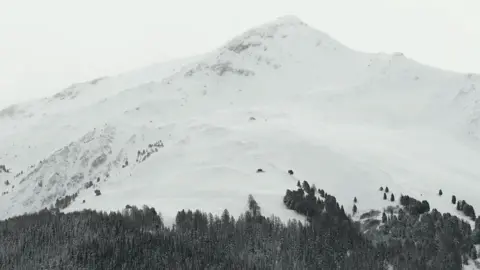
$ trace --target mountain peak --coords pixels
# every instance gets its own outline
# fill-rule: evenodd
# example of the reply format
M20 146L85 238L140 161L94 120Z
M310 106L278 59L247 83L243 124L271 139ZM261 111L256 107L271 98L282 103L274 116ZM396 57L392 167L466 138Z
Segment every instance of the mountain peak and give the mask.
M263 24L253 27L241 34L237 36L227 43L224 48L236 53L240 53L255 46L263 51L268 51L273 44L275 46L288 47L281 50L285 53L285 49L289 50L304 45L311 45L315 47L328 45L328 47L337 49L344 46L325 33L311 27L297 17L292 15L285 15Z
M274 20L266 24L271 24L290 25L308 25L304 22L298 17L294 15L285 15L278 17Z
M254 76L259 72L263 73L269 70L275 70L288 66L294 69L298 69L298 65L308 65L321 62L326 63L332 59L338 59L339 56L346 55L350 56L352 51L342 44L329 36L329 35L310 26L297 17L292 15L284 15L273 20L251 28L235 37L216 50L209 54L200 62L182 74L189 77L202 71L206 74L214 73L221 75L228 73L249 77Z
M126 203L160 207L167 220L174 220L177 209L197 207L214 212L219 204L238 215L244 208L243 197L257 194L266 211L278 213L287 219L290 212L278 206L287 188L291 188L292 176L286 173L288 169L294 169L296 175L306 179L316 179L314 184L339 195L339 201L349 201L356 196L361 200L358 211L373 209L387 202L376 196L379 186L388 185L396 194L407 193L432 199L438 209L450 211L451 203L442 201L432 188L432 183L450 194L456 194L468 202L480 204L480 199L475 192L462 193L462 186L475 186L480 176L478 145L469 138L480 134L480 80L472 75L450 73L423 66L398 55L361 53L350 49L326 34L308 25L295 16L287 15L250 29L211 52L188 60L157 66L74 86L51 99L12 107L0 112L0 164L5 164L11 173L0 173L0 183L8 181L0 190L0 218L41 209L71 196L78 196L68 210L88 208L111 210L121 209ZM260 167L265 173L254 173ZM101 190L101 197L96 195L96 189ZM214 196L220 192L229 196Z

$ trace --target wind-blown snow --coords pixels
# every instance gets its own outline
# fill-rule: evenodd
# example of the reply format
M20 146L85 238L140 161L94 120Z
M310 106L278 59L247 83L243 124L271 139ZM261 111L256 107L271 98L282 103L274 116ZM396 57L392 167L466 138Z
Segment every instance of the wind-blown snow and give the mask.
M360 212L393 204L383 200L378 188L385 185L399 198L401 193L427 200L440 211L457 213L450 200L452 194L476 207L480 206L479 99L480 76L443 71L420 64L400 54L367 54L352 50L294 17L287 16L241 34L216 50L204 55L75 85L50 98L13 106L0 112L0 163L12 169L10 173L1 173L0 218L49 207L58 199L78 192L78 196L66 211L88 208L118 210L129 204L154 206L170 223L179 209L187 208L219 213L226 208L234 215L245 209L248 194L254 195L266 214L274 214L284 218L298 217L283 206L282 198L287 188L294 188L297 180L306 180L334 195L350 211L356 195ZM294 177L287 174L289 169L295 170ZM100 196L95 196L94 189L102 191ZM436 195L439 189L443 190L443 197ZM265 173L255 173L261 167Z

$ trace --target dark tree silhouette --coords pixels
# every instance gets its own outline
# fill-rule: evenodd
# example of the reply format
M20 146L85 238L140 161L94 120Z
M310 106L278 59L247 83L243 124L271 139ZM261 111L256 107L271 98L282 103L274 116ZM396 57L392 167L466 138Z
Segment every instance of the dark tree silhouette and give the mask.
M464 203L462 209L462 210L466 216L470 217L474 222L476 218L476 214L474 209L472 205L469 204L464 201L463 201Z
M345 212L339 201L332 195L325 193L325 198L318 197L314 185L305 184L302 188L287 190L284 199L285 206L304 217L302 221L290 220L285 224L276 216L266 217L262 215L260 206L252 195L248 196L248 209L235 218L225 209L220 216L196 210L182 210L178 212L171 227L165 226L161 214L153 208L129 205L121 212L110 213L85 210L80 212L64 213L54 209L10 218L0 222L0 269L172 269L334 269L385 270L387 265L393 269L462 270L462 261L477 258L474 243L480 243L480 218L475 219L475 230L471 229L470 224L454 215L439 212L435 209L429 211L430 207L426 201L421 202L409 196L400 196L401 209L389 206L378 220L379 211L361 214L360 221L353 221ZM463 201L460 206L469 212L469 204ZM351 212L357 212L355 204Z
M260 215L261 215L261 211L260 207L256 201L251 194L248 197L248 204L249 210L255 218Z

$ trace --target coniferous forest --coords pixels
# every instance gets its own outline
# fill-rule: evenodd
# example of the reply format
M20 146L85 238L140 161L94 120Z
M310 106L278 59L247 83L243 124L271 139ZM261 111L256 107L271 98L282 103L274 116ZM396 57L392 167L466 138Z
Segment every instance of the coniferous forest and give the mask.
M123 211L107 213L89 210L62 214L57 208L11 218L0 222L0 269L364 269L368 270L383 269L446 269L450 270L461 269L463 264L470 263L478 256L474 245L480 243L480 219L476 219L475 228L453 215L440 213L435 209L431 210L427 201L421 201L402 195L399 199L402 207L386 209L382 214L375 210L362 214L359 221L353 221L334 196L304 181L293 190L287 190L283 200L285 207L306 217L303 222L291 220L285 222L274 216L268 217L262 215L261 207L251 195L247 201L248 210L238 217L233 217L226 209L220 217L199 211L186 210L178 211L173 227L165 226L160 213L153 208L145 206L141 209L127 205ZM467 212L471 213L470 206L466 206Z

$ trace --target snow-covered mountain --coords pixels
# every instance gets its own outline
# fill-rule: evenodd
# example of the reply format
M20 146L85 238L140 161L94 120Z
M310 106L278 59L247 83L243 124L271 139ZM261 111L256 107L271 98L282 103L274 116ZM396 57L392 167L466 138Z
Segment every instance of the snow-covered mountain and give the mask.
M356 195L360 212L393 204L383 200L378 188L386 185L395 195L406 194L429 201L431 206L441 211L456 212L449 199L453 194L475 206L480 206L480 103L480 76L475 74L459 74L423 65L400 54L369 54L355 51L292 16L286 16L243 33L214 51L200 56L152 66L128 73L73 85L52 97L12 106L0 111L0 164L5 164L5 170L0 169L0 218L38 210L66 200L66 196L75 197L65 211L92 208L115 211L129 204L155 206L169 222L182 207L218 213L226 208L235 215L244 210L248 194L253 194L267 215L273 213L284 218L298 217L282 205L282 198L287 188L293 188L298 180L307 180L335 195L347 210L351 208ZM290 168L296 173L292 176L286 173ZM439 189L443 190L444 196L436 195ZM255 173L261 167L265 173Z

